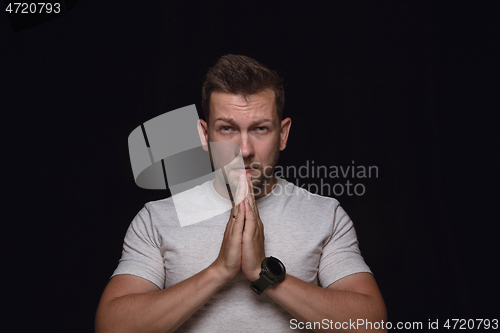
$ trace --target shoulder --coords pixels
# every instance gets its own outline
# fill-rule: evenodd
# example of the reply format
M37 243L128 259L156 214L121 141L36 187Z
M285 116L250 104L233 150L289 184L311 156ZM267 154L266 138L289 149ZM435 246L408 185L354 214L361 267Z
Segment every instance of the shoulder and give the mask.
M207 220L224 212L232 208L228 199L226 204L221 198L216 198L215 191L210 181L208 181L202 184L185 191L175 194L168 198L156 201L148 202L145 207L152 219L157 223L179 226L186 226Z
M167 211L175 208L172 196L166 198L154 201L147 202L144 206L143 210L145 210L149 213L163 211Z
M167 198L162 199L154 201L147 202L144 208L150 212L156 212L161 211L163 212L171 210L175 210L175 206L183 204L188 205L196 205L203 201L206 197L206 189L208 182L201 185L199 185L187 190L173 195Z
M341 205L337 199L316 194L309 191L303 187L300 187L282 178L278 178L278 182L276 186L277 194L283 195L289 204L297 205L301 207L305 207L313 209L334 211Z

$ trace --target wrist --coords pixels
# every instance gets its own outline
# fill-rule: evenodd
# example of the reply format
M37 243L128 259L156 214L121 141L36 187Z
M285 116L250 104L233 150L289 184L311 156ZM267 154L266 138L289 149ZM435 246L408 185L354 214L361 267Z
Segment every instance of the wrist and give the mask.
M250 274L249 273L248 279L252 282L253 282L257 281L260 277L261 268L259 266L259 269L254 271Z
M283 281L286 275L286 269L284 265L280 260L276 258L271 256L264 259L261 264L261 271L259 274L259 278L251 283L251 289L259 295L267 288Z
M260 274L262 270L262 263L266 257L267 256L263 255L260 260L254 261L253 264L254 268L247 267L246 269L242 268L242 270L245 276L249 281L253 282L257 281L260 277Z
M234 276L233 276L226 271L228 270L226 270L215 262L214 261L207 269L208 273L210 274L211 278L215 280L217 284L221 286L225 285L228 282L234 278Z

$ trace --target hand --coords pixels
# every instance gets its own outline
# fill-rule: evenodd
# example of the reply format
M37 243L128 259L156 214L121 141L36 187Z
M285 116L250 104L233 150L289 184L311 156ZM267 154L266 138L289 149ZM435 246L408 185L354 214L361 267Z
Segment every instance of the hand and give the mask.
M251 281L255 281L259 279L259 274L261 271L261 262L265 259L264 238L264 227L259 215L255 199L251 181L248 181L248 194L245 200L243 201L245 209L245 220L243 232L243 241L241 253L242 255L242 264L241 269L244 275Z
M245 213L245 201L243 201L231 209L229 220L226 227L219 255L212 265L220 275L224 283L229 281L235 277L241 269L242 259L241 248L242 250L242 242ZM241 192L245 190L247 185L245 177L241 177L237 190L237 195Z

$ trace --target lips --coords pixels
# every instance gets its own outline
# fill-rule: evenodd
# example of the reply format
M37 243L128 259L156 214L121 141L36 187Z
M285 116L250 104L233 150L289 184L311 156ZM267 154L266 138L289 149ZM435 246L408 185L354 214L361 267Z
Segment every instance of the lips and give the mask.
M245 169L246 170L257 170L253 168L250 167L250 166L246 166L243 168L240 167L236 168L231 168L234 170L241 170Z
M244 168L235 168L231 169L233 170L240 173L251 173L257 170L258 169L253 168L249 166L245 166Z
M243 165L240 167L235 167L231 168L231 170L239 172L244 172L249 173L254 171L258 171L259 170L258 166L257 168L255 168L250 165Z

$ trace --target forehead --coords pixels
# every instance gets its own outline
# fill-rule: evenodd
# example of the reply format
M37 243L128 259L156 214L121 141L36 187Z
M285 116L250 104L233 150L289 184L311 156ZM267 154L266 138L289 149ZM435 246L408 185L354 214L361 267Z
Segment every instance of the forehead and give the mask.
M237 121L245 122L246 120L251 121L261 118L266 118L276 120L278 119L275 104L275 98L274 91L270 89L265 90L253 95L246 96L233 94L225 92L217 91L212 92L210 103L210 117L211 123L220 117L225 118L231 118Z

